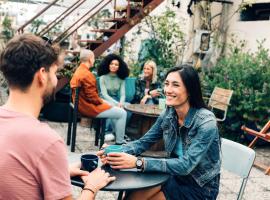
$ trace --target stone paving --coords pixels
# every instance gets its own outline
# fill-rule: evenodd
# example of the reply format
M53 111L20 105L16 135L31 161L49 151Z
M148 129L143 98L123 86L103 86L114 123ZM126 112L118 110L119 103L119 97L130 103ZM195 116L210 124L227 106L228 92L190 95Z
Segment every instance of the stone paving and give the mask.
M270 176L265 175L263 172L254 167L253 166L245 191L243 200L270 200ZM218 200L232 200L237 198L237 193L240 188L240 178L226 171L222 170L221 175L221 183L219 197L218 195ZM94 146L94 131L82 126L78 123L77 136L76 148L75 153L90 152L88 151L94 152L98 150L98 148ZM265 147L256 149L256 159L262 161L265 163L270 164L270 145ZM66 142L67 123L48 122L49 125L61 135ZM100 191L95 199L100 200L112 200L117 199L117 192ZM81 189L77 187L73 187L73 193L74 197L77 197L81 190ZM71 154L69 150L71 147L67 147L70 155Z

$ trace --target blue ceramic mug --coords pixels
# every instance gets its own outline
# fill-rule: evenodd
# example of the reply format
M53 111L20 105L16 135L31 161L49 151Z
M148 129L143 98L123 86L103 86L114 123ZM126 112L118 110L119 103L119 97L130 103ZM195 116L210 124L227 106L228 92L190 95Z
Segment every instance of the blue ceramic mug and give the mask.
M108 153L123 152L122 146L120 145L110 145L106 147L105 149L105 153L107 156Z
M98 164L98 156L97 156L93 154L85 154L81 156L81 169L87 171L91 172L97 168Z

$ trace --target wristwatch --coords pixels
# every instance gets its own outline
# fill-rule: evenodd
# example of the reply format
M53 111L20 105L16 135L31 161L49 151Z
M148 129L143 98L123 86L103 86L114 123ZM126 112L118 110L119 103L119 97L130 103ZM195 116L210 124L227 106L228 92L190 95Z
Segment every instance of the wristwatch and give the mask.
M136 163L136 167L137 169L142 171L143 167L143 158L139 157L137 157Z

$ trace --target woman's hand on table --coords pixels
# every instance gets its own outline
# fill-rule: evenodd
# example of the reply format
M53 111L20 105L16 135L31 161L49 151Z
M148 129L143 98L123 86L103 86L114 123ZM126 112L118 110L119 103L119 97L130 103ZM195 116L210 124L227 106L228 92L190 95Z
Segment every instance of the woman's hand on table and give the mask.
M106 172L100 168L97 168L86 176L83 176L81 177L84 183L84 187L86 188L90 188L92 190L96 193L99 190L105 186L110 182L115 180L117 178L110 176L111 175L107 172Z
M151 98L151 96L150 95L146 95L141 99L140 104L144 105L146 103L147 99Z
M90 172L79 169L81 168L81 163L79 162L75 163L74 163L70 165L69 164L69 169L70 177L79 176L87 176L89 173Z
M136 167L136 163L137 157L134 156L126 153L110 153L107 155L106 162L106 163L110 165L112 169L125 169L134 168Z
M97 152L97 155L100 159L103 165L107 164L107 156L103 153L105 153L105 150L104 150L108 145L109 147L109 145L105 143L101 146L103 147Z

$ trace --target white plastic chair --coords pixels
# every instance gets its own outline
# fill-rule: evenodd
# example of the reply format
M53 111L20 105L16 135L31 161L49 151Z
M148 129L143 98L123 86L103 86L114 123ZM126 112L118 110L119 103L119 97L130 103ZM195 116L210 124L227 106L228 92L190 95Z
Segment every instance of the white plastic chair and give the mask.
M242 182L239 193L238 194L237 200L243 199L242 198L251 169L255 159L255 151L252 149L243 145L227 139L223 138L222 139L221 143L222 163L222 168L226 169L228 171L238 175L242 178Z

